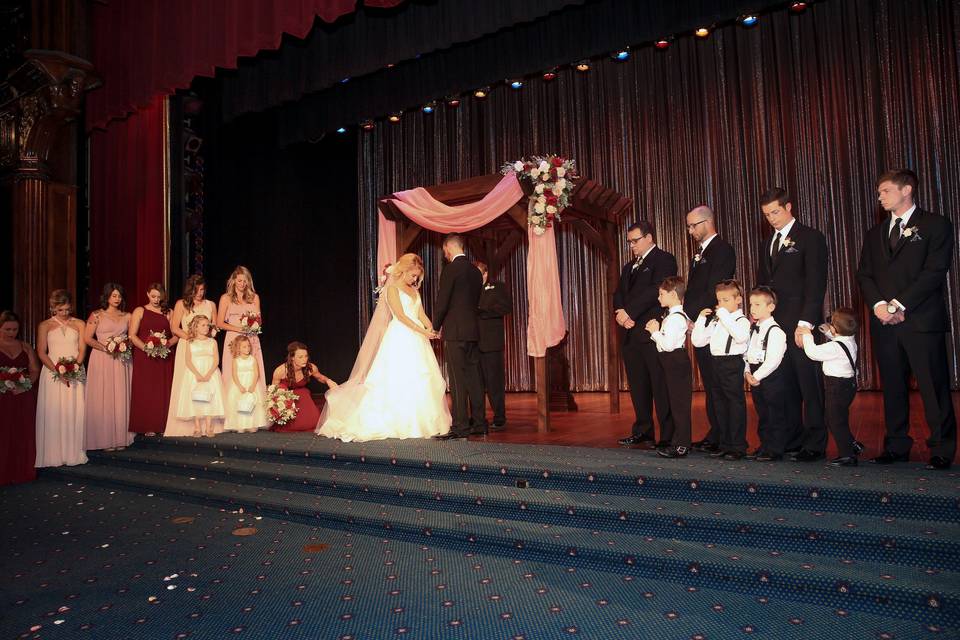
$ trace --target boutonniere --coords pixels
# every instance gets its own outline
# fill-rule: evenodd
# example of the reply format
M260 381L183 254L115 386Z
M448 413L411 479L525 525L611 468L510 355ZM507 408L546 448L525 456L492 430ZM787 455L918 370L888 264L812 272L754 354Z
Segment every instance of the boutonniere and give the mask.
M791 248L795 246L795 242L792 238L788 236L781 241L782 248Z
M491 284L487 284L484 286L484 290L490 290L495 288L495 286Z
M908 238L912 242L920 241L922 238L919 234L917 226L913 226L904 229L901 235L905 238Z
M702 251L700 251L695 254L693 258L694 264L694 266L696 266L703 261Z

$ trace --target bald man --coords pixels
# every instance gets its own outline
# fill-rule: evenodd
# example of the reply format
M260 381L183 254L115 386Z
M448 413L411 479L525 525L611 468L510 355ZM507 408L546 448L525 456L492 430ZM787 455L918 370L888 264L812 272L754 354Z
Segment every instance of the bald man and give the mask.
M707 206L699 205L686 214L686 229L694 243L696 252L690 260L686 294L684 300L684 312L693 320L706 308L713 309L716 305L715 287L719 282L734 278L736 259L734 248L717 235L714 212ZM698 442L693 443L694 448L707 452L716 452L719 445L710 437L718 424L713 399L712 361L709 345L695 349L695 356L705 392L707 417L709 425L706 435Z

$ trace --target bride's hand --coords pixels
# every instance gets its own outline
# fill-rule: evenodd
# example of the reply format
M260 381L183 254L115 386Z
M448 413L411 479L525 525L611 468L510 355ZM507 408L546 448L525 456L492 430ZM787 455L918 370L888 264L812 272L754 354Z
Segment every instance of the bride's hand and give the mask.
M331 389L335 389L339 387L339 384L331 379L327 378L327 386Z

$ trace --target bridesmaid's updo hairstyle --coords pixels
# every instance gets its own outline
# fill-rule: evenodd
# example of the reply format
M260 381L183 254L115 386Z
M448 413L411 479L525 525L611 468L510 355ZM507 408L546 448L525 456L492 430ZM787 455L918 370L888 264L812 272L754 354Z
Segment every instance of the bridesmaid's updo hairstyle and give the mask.
M124 288L119 283L107 282L103 287L100 299L100 309L105 310L109 308L109 299L114 291L117 291L120 295L121 299L119 307L120 312L125 310L126 297Z
M161 313L166 314L169 310L168 292L161 282L153 282L148 285L146 293L148 293L153 290L157 290L161 296L160 305Z
M188 339L192 340L198 337L197 328L201 321L211 322L210 318L202 314L198 314L193 317L189 323L187 332L188 336Z
M19 317L15 312L9 310L5 310L0 313L0 326L8 322L14 322L20 325L21 321Z
M57 289L51 293L48 301L49 309L51 316L56 314L55 313L56 308L65 305L72 305L72 298L69 292L65 289Z
M295 340L287 345L286 368L286 381L289 388L292 388L296 381L295 374L294 359L295 355L298 350L305 350L309 355L309 350L305 344ZM305 368L306 373L311 371L311 364L309 358Z
M233 270L226 283L226 293L229 295L232 302L236 302L253 303L255 294L254 282L250 270L244 266L239 265ZM238 299L235 287L236 278L240 275L245 275L247 282L247 287L244 292L242 301Z
M206 284L203 276L199 274L192 274L185 282L183 294L181 300L186 311L191 311L194 304L194 299L197 289L202 285Z
M395 281L399 281L403 278L404 274L412 270L416 269L420 271L421 275L417 282L414 286L418 286L422 278L424 267L422 260L417 254L411 253L406 253L400 257L395 265L393 265L392 277Z

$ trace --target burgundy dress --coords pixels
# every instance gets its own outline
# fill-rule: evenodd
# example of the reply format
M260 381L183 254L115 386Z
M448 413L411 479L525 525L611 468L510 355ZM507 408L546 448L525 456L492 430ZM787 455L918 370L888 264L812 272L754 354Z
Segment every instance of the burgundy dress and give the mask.
M163 433L166 423L171 394L175 355L175 346L166 359L152 358L138 348L134 349L129 431L136 433ZM167 316L144 307L144 311L137 334L138 339L145 342L152 332L163 332L169 340L172 336Z
M37 396L35 387L29 391L15 395L11 393L0 394L0 468L0 485L28 482L35 479L36 443L35 425ZM29 369L29 357L24 349L16 358L12 359L0 351L0 366Z
M319 421L320 411L313 399L310 391L307 387L310 378L306 376L301 380L295 382L292 388L293 392L298 396L297 405L299 410L294 420L282 425L275 424L271 427L272 431L281 432L314 431ZM283 381L280 386L284 388L290 388L287 382Z

